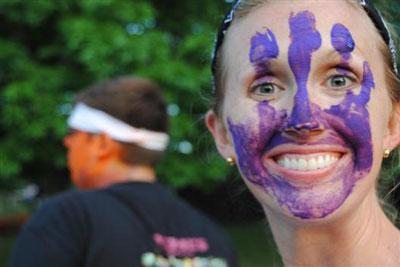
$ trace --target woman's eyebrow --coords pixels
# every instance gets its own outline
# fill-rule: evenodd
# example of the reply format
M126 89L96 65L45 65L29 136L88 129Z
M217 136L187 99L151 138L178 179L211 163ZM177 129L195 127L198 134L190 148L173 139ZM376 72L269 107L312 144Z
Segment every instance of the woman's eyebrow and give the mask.
M349 52L350 57L347 59L344 58L342 54L335 49L332 45L327 46L323 46L314 54L318 56L318 58L323 57L327 59L325 60L340 60L348 62L354 61L351 59L357 59L364 58L364 54L362 50L360 50L359 46L355 45L354 49L350 54Z
M334 48L330 46L331 47L329 47L325 49L323 48L319 50L315 53L315 56L326 58L328 60L334 59L335 60L340 60L341 58L341 54L337 52Z

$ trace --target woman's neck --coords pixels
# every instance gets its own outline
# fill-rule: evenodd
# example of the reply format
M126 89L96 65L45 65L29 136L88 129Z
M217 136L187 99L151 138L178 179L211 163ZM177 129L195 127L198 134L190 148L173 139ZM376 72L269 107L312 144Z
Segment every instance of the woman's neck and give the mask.
M283 260L286 266L324 266L328 267L343 266L400 266L400 231L392 225L383 212L378 203L376 196L372 194L367 197L357 211L352 211L351 215L347 214L341 218L329 223L316 225L310 225L298 223L282 218L268 208L264 209L268 218L269 223Z

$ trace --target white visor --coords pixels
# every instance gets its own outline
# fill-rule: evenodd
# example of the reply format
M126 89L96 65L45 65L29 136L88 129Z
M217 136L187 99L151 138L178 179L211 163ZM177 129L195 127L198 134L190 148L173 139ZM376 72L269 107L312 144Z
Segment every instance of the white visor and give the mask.
M78 103L74 108L68 120L68 126L71 128L94 134L101 133L107 133L113 140L130 143L133 143L141 147L152 150L162 151L166 149L169 141L169 136L165 133L152 131L140 128L141 129L135 128L123 122L100 110L95 109L88 106L83 103Z

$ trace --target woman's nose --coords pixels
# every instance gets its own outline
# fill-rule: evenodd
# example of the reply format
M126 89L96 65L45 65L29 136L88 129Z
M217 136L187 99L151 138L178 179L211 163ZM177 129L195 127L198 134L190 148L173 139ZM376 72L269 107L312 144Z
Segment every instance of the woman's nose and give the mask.
M306 95L296 94L294 101L294 105L290 116L289 116L284 130L288 132L299 133L303 134L310 133L314 133L312 134L318 133L324 129L321 123L321 119L319 117L320 111L315 108L315 104L312 104L307 94Z

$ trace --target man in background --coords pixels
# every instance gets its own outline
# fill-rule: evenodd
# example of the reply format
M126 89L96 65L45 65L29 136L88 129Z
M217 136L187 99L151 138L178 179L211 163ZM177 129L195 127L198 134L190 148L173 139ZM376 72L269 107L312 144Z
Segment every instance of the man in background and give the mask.
M235 256L231 245L224 235L223 231L202 214L183 202L157 181L155 169L162 159L169 140L167 133L168 119L165 102L158 86L152 82L141 78L120 78L94 85L79 94L68 122L71 131L64 139L64 143L68 150L68 164L72 181L81 190L62 193L43 204L22 229L9 263L9 267L54 267L91 266L95 267L178 266L207 266L212 267L237 266Z

